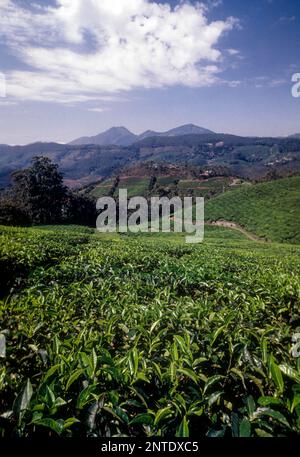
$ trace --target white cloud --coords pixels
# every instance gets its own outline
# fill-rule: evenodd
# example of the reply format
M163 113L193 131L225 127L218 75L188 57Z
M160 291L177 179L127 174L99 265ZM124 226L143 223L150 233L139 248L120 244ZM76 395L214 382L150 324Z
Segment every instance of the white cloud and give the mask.
M276 79L271 79L269 83L269 86L272 87L276 87L284 85L287 83L287 80L283 78L280 78Z
M223 4L223 0L207 0L207 4L209 8L216 8L222 5Z
M278 22L283 23L290 23L295 21L296 20L296 16L284 16L280 17Z
M0 100L0 107L3 106L12 106L17 105L17 102L11 101L4 101Z
M93 108L89 108L88 111L98 113L102 113L108 111L108 108L100 107L91 107Z
M274 78L270 76L264 75L260 75L262 76L257 76L249 78L246 78L242 80L221 80L220 82L224 85L234 88L236 87L251 88L263 89L270 88L276 88L284 85L290 82L287 79L282 77Z
M61 102L81 102L100 99L106 95L139 88L156 88L175 85L182 85L196 87L212 85L218 81L218 74L221 70L222 52L216 47L221 37L236 25L237 21L232 18L222 21L209 22L206 16L206 8L200 3L193 4L181 2L173 10L170 5L143 0L57 0L55 7L46 7L39 3L28 8L22 8L13 0L0 0L0 40L27 66L28 70L9 71L6 75L8 96L23 100L39 100Z
M232 56L235 56L240 54L240 51L232 48L228 48L230 49L227 49L228 54Z

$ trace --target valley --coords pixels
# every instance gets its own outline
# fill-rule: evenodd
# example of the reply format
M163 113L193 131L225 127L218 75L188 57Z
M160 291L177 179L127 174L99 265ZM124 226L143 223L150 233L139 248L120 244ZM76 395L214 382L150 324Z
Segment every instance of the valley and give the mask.
M200 167L204 172L237 177L250 180L261 179L269 175L277 175L282 176L294 174L300 172L300 141L297 137L277 138L248 138L225 134L207 133L182 134L183 129L180 127L171 134L167 132L169 136L147 136L140 139L136 139L129 145L108 144L104 145L90 144L73 144L39 143L23 146L0 146L0 187L9 185L11 173L16 170L28 166L34 156L45 156L57 163L64 174L66 185L76 188L99 181L117 174L125 167L152 162L184 166L187 164L191 167ZM117 143L120 133L118 129L117 135L109 138L105 135L108 140Z

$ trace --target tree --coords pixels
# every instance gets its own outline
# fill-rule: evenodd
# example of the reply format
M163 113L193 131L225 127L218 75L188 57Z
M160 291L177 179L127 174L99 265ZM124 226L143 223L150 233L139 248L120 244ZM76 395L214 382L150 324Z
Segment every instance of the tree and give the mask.
M13 187L12 191L17 197L23 210L34 224L49 224L56 223L61 221L64 202L67 194L67 189L63 184L63 176L58 170L58 166L52 163L50 159L45 157L34 157L32 160L32 166L26 169L13 173L12 177L13 183Z
M97 215L96 206L95 202L83 195L70 191L68 191L64 204L63 211L63 222L88 226L93 226L95 227Z
M31 223L30 219L25 210L22 206L20 202L12 192L7 191L2 193L0 197L0 225L27 225Z
M68 223L90 226L95 226L97 216L96 205L94 201L78 192L72 191L65 186L64 187L62 174L58 170L58 166L52 163L50 159L43 157L35 157L32 161L32 167L12 173L12 180L13 184L11 188L4 191L0 194L0 224L7 225L53 224L64 223Z

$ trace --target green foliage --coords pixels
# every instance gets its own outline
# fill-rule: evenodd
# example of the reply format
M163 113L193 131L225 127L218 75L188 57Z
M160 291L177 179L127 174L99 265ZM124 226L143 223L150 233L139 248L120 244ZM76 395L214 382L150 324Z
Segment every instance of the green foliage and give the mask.
M290 352L292 334L299 332L300 264L299 247L249 242L238 234L218 228L209 229L206 243L192 246L184 244L180 235L136 236L98 235L87 229L56 227L46 229L1 229L1 259L14 261L28 269L18 287L0 302L1 335L5 335L5 350L0 352L0 436L58 435L63 436L179 436L289 436L300 432L300 362Z
M292 177L249 186L244 186L234 190L225 193L207 202L205 209L205 215L207 220L215 221L221 219L232 221L239 224L260 237L264 237L271 241L295 243L300 243L300 217L299 213L300 201L300 177Z
M119 184L119 189L127 189L128 191L128 197L130 198L136 196L140 196L147 195L147 192L149 188L150 178L141 178L129 177L127 178L121 178Z
M88 242L91 234L95 230L85 227L71 226L40 226L39 229L35 228L1 228L0 237L0 266L1 270L0 285L0 298L11 287L19 288L22 282L32 270L38 267L44 268L50 265L56 264L63 258L74 255L80 251L82 245Z
M177 195L182 197L187 196L200 196L208 198L221 193L230 188L233 179L226 177L214 177L210 178L198 177L186 179L170 175L171 176L160 175L158 171L156 174L152 174L152 178L146 174L145 177L121 177L116 186L114 187L115 179L108 179L92 186L88 189L88 193L91 197L96 198L112 195L118 197L118 193L119 189L127 189L128 197L141 196L147 197L168 195L171 197ZM181 170L183 175L186 172L184 168ZM239 182L234 187L240 184L239 180L234 180ZM200 169L197 174L201 174ZM114 190L113 195L112 190Z
M13 186L0 194L0 224L7 225L55 224L63 222L90 225L94 225L96 214L95 204L92 200L83 195L73 192L63 185L63 176L58 170L58 165L52 163L51 160L45 157L34 157L30 168L17 171L12 174Z
M90 196L94 198L98 198L109 195L113 187L115 180L116 179L109 179L105 180L94 186L90 192Z
M26 213L31 221L38 224L54 223L61 220L62 208L66 193L66 189L63 184L63 177L58 171L58 165L52 164L51 160L45 157L36 157L32 159L32 165L30 168L13 173L12 177L14 186L13 191L15 198L19 200L19 204L24 208Z

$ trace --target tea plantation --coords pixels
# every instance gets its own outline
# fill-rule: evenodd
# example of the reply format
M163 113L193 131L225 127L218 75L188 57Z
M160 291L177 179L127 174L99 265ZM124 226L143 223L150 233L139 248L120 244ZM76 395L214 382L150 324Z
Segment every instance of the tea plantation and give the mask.
M288 436L300 433L300 359L292 350L292 336L300 332L300 246L250 242L239 233L217 227L207 227L205 243L197 245L186 245L182 235L101 235L88 228L72 227L0 228L1 299L0 304L0 437L60 436L64 437L109 436L257 436Z
M300 206L300 176L291 177L253 185L245 185L235 189L226 192L208 201L205 207L206 219L214 221L220 219L225 219L239 224L251 232L259 236L275 242L300 243L300 214L299 210Z

